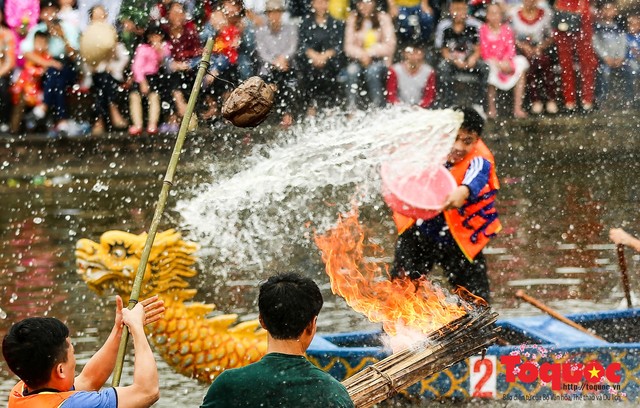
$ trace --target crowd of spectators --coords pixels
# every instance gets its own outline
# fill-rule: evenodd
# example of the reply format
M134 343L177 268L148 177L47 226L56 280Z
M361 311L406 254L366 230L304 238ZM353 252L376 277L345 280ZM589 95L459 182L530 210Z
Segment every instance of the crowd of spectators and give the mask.
M116 128L134 135L176 132L186 108L206 39L214 39L214 52L194 121L217 121L222 101L235 84L256 74L277 85L276 114L284 127L304 116L337 106L346 111L396 104L409 104L433 109L464 103L475 105L493 119L501 110L496 101L502 93L514 103L508 114L520 119L530 115L585 112L606 108L613 97L623 109L638 108L640 75L640 10L621 6L618 0L519 0L219 0L150 1L146 0L0 0L0 133L17 133L44 128L52 135L99 134ZM118 40L109 57L89 65L79 50L81 38L94 23L113 25ZM72 94L84 95L85 116L79 117L69 106Z

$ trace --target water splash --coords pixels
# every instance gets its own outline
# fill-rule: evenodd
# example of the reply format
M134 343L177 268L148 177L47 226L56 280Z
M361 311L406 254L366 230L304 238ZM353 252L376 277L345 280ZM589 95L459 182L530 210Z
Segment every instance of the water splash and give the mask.
M217 163L210 166L214 181L197 187L191 194L192 198L179 201L176 208L182 215L185 227L191 231L190 237L202 245L201 257L211 256L219 263L212 268L224 275L232 269L263 271L272 261L282 263L289 256L286 250L290 245L301 245L312 249L310 225L322 231L335 222L338 213L350 209L350 199L357 190L360 204L381 206L379 167L382 161L399 156L408 163L442 162L451 148L454 136L460 123L460 113L449 110L436 111L397 109L360 113L348 120L310 122L293 129L289 138L274 145L256 147L237 172L229 176L221 175L222 169Z

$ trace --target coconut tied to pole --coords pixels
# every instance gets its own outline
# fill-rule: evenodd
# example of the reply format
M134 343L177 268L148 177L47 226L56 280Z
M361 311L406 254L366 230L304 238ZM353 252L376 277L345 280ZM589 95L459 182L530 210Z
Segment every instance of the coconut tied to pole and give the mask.
M233 90L230 95L225 101L222 108L223 117L228 120L234 125L238 127L255 127L266 119L273 105L275 98L276 86L273 84L267 84L259 76L253 76L245 81Z

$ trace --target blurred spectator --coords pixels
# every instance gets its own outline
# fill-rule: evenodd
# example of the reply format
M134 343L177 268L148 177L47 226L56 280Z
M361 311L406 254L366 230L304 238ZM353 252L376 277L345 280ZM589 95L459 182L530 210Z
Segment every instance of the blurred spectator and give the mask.
M93 66L85 65L92 80L91 94L95 109L96 119L91 134L98 135L104 133L106 127L118 130L126 128L127 122L120 112L121 95L125 77L124 71L129 66L130 55L124 44L117 42L111 57ZM97 5L89 9L91 24L100 23L108 24L107 20L108 14L104 6Z
M356 0L355 10L350 13L346 23L344 49L349 61L346 71L347 75L347 100L349 109L356 108L357 98L361 91L361 83L363 79L366 86L368 99L373 107L381 107L385 105L384 91L386 82L387 68L392 64L396 46L396 38L393 23L390 16L377 8L374 0Z
M20 45L28 33L30 29L38 23L40 6L40 0L6 0L4 9L5 15L5 20L10 29L15 33L16 41L16 66L21 68L24 64L24 58L20 50Z
M85 131L74 121L70 119L67 99L68 89L76 82L77 74L76 70L79 44L79 32L77 28L58 19L58 4L51 0L43 0L40 5L40 23L33 27L22 42L20 48L26 60L47 68L43 78L44 104L47 108L55 123L54 132L59 132L74 136L81 134ZM34 49L34 37L36 32L49 32L49 38L48 50L53 59L43 59Z
M440 20L436 26L434 42L435 48L439 50L443 47L444 39L444 31L449 28L453 25L453 18L452 18L454 11L457 15L458 9L462 12L462 6L458 5L459 6L453 6L454 1L449 1L448 16ZM464 10L465 18L465 23L467 26L471 26L479 29L483 22L468 14L468 7ZM453 8L451 7L455 7L455 11Z
M5 6L4 11L6 15L6 23L15 33L20 33L23 38L31 28L38 23L40 12L40 0L5 0Z
M628 104L633 96L630 92L630 76L629 67L624 64L627 51L627 42L626 33L619 25L617 20L619 16L617 7L614 0L606 0L598 6L598 16L594 31L593 40L594 49L599 61L598 70L600 86L598 101L601 107L604 107L614 81L620 82L620 92L616 94L621 96L623 103Z
M640 107L640 98L637 91L640 87L640 12L636 11L631 11L627 20L627 44L628 50L626 55L625 64L629 67L632 83L631 91L634 96L634 100L636 107Z
M547 8L540 7L537 0L523 0L522 5L512 11L510 18L513 30L516 37L516 47L519 52L526 57L530 65L526 78L526 88L531 104L531 111L535 114L540 114L546 108L547 113L554 114L558 112L557 100L557 89L554 71L554 63L552 55L554 41L551 27L552 11Z
M556 0L554 5L555 13L552 22L561 71L562 88L564 97L565 109L570 112L575 110L577 106L577 94L576 75L579 75L582 89L580 95L583 110L588 111L593 109L595 90L595 76L598 64L593 48L593 22L590 8L589 0ZM577 73L574 63L576 56L578 61Z
M202 28L206 23L209 19L211 15L215 10L216 6L219 2L212 0L202 0L195 2L194 7L192 14L192 18L198 28ZM206 41L206 38L203 42L203 45Z
M123 17L119 23L119 40L126 48L131 55L134 53L136 48L143 40L145 29L140 25L133 20L128 18ZM151 24L158 24L155 22Z
M118 16L118 21L124 22L129 21L135 26L140 27L144 34L145 27L149 27L149 23L151 22L152 18L151 19L152 10L158 2L153 0L118 0L122 3L120 6L120 13ZM117 0L109 0L112 1L119 1ZM158 20L156 23L160 23Z
M94 6L99 5L105 8L107 15L107 22L114 26L117 24L120 11L120 7L122 3L122 0L79 0L77 3L80 19L80 27L83 31L90 22L89 12Z
M300 40L299 51L299 68L301 76L304 80L300 83L302 95L302 99L306 104L307 113L312 113L317 108L327 108L336 105L335 92L339 87L337 81L338 75L344 64L343 53L344 23L335 19L328 14L328 8L329 0L311 0L311 6L312 14L305 19L301 25L299 35Z
M387 82L387 102L394 104L402 103L410 105L417 105L423 108L428 108L432 106L436 98L436 77L434 69L426 63L424 50L417 44L413 44L405 47L402 52L402 58L401 62L395 63L390 67Z
M244 0L243 3L247 16L256 28L264 26L266 23L265 9L266 5L266 0Z
M211 61L210 75L205 76L204 81L209 90L203 96L207 110L201 113L201 118L205 120L211 119L218 115L218 106L231 90L233 84L237 82L238 78L245 79L253 75L253 68L252 55L255 50L255 34L250 22L245 16L245 11L241 0L222 0L219 10L212 12L207 23L200 35L203 44L208 38L214 38L214 46Z
M489 68L485 62L480 59L480 50L478 29L476 20L468 16L467 12L468 8L465 0L452 0L450 7L450 22L442 21L438 28L442 30L442 37L440 45L441 60L437 68L439 78L438 91L440 97L439 102L442 107L452 106L460 97L455 90L455 82L466 82L472 85L475 89L472 99L472 104L483 106L487 93L487 83L489 72Z
M7 26L4 19L4 14L0 9L0 132L6 132L10 129L8 125L10 120L12 108L10 89L13 71L16 65L16 42L14 33Z
M68 24L77 27L79 31L81 28L81 20L80 11L76 7L76 0L58 0L59 7L58 18L62 21Z
M522 109L525 85L525 77L529 64L526 58L521 55L516 55L515 40L513 32L508 23L503 23L503 16L501 7L497 4L489 4L486 10L486 23L482 25L479 32L480 40L481 57L489 66L488 88L487 101L488 109L487 116L494 119L497 115L496 102L496 89L507 90L514 89L514 98L513 117L522 118L529 116Z
M429 0L387 0L389 15L396 21L398 41L401 43L405 43L409 41L418 41L426 44L431 38L433 32L435 19L433 10L429 4Z
M255 74L256 45L255 40L255 28L252 22L247 15L248 14L241 0L223 0L220 5L220 9L211 13L200 34L201 41L204 45L208 38L216 38L222 28L228 25L236 27L240 30L240 40L236 50L237 52L237 61L233 64L237 65L237 74L241 80L247 79Z
M268 77L269 81L277 84L277 110L282 116L281 124L286 127L293 123L292 111L297 102L296 92L297 92L296 76L293 65L298 43L298 27L292 24L283 22L283 15L285 11L285 5L283 0L267 0L266 7L267 25L256 29L256 48L260 63L260 74Z
M171 4L174 0L155 0L150 8L148 13L151 20L157 23L166 24L169 11ZM187 10L184 2L180 1L184 12L187 13Z
M25 108L33 108L32 113L32 117L27 125L27 130L33 130L36 124L36 121L44 118L48 108L44 101L42 85L42 78L45 72L49 67L48 62L54 63L56 62L48 51L50 34L46 31L38 31L34 33L33 40L34 48L32 54L38 58L28 58L16 81L11 88L13 102L14 106L10 129L11 133L18 133L23 119Z
M350 11L350 0L329 0L328 9L329 14L335 19L339 21L345 21Z
M170 56L169 46L165 42L166 33L156 25L152 24L145 33L145 42L138 46L134 55L131 69L134 83L129 96L132 125L129 129L129 134L133 136L141 135L143 128L143 119L142 96L147 99L148 110L146 131L148 135L154 135L158 133L158 124L160 116L162 91L164 71L164 63Z
M168 127L163 129L167 132L174 133L178 131L178 121L186 114L187 102L197 71L197 67L202 51L202 47L196 26L192 21L188 21L183 4L177 1L171 1L168 6L167 23L164 27L171 52L171 59L169 63L170 76L169 81L174 110L171 114Z

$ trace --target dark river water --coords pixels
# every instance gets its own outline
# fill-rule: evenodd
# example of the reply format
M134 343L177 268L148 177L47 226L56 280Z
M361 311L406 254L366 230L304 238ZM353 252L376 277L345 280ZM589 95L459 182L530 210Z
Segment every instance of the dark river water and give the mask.
M353 130L318 124L295 131L308 136L261 130L243 131L224 129L202 132L187 140L161 229L174 228L201 245L199 275L189 281L198 291L198 300L217 304L217 309L250 318L256 317L256 286L269 273L290 268L304 271L322 286L326 302L318 324L321 332L376 328L332 294L317 249L312 242L313 228L325 229L335 220L338 212L348 209L355 193L363 191L361 220L379 236L379 241L391 255L394 238L389 214L372 182L357 183L358 165L340 160L330 167L320 166L335 159L323 150L330 138ZM486 248L494 308L504 316L520 316L540 313L512 296L519 288L563 313L619 308L624 299L615 249L608 239L608 229L616 225L638 234L640 120L635 114L621 113L607 116L531 120L492 124L484 139L495 154L502 187L497 204L505 230ZM113 295L100 296L90 291L75 272L74 245L79 238L98 239L101 233L114 228L138 234L148 228L174 140L129 139L118 135L109 138L60 141L0 139L0 335L4 334L12 322L34 315L55 316L69 323L81 366L107 337L112 325ZM198 406L207 386L177 374L163 361L159 361L162 396L157 407ZM0 399L4 399L16 380L0 362ZM626 251L632 289L638 291L638 256ZM280 192L276 187L290 172L296 181ZM129 359L121 383L130 383L132 367ZM323 178L345 179L344 183L325 182ZM369 160L364 149L359 160ZM442 280L437 270L432 277Z

